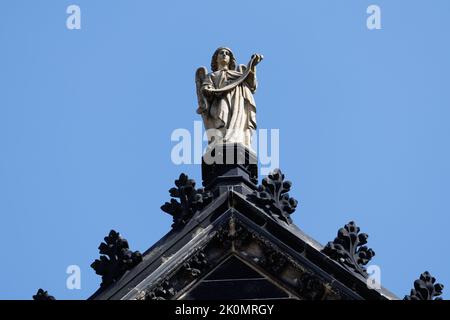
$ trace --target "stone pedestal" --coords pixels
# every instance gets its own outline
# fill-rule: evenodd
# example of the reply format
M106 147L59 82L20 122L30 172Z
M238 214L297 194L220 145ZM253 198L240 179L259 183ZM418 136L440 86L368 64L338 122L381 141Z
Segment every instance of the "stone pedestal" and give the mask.
M206 152L202 159L202 174L203 186L207 189L220 192L227 190L231 187L235 190L243 192L242 188L255 190L258 179L257 157L255 153L241 144L219 144Z

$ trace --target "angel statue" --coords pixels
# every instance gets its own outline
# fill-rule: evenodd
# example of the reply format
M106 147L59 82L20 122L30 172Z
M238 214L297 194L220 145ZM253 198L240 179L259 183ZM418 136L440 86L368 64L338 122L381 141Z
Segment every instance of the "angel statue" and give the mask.
M198 106L197 113L201 114L207 134L209 148L217 144L234 143L240 143L251 150L251 137L253 132L256 128L256 107L253 95L257 88L256 71L256 65L263 59L262 55L256 54L252 55L251 59L247 66L243 65L237 67L235 58L233 53L229 48L221 47L216 50L212 56L211 65L212 72L208 73L207 69L203 67L198 68L195 76L198 100Z

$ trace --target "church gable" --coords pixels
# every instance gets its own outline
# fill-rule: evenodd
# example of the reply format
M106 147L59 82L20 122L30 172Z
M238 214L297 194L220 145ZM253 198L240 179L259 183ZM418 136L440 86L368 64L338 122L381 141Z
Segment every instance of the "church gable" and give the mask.
M243 299L260 298L321 300L326 299L361 299L362 297L304 257L304 247L297 245L301 249L298 253L247 217L257 213L251 214L247 207L245 216L235 208L242 208L240 195L230 192L230 196L236 200L232 202L235 207L228 208L218 219L211 223L210 228L204 229L175 253L164 259L164 263L145 277L141 275L135 278L145 279L139 283L129 283L126 287L134 287L131 291L114 296L114 299L138 299L149 300L172 299L205 299L209 291L218 293L208 298L227 299L234 295L234 299ZM271 229L280 235L283 229L275 230L276 222L269 218L265 223ZM284 230L286 239L295 236ZM259 211L260 219L264 219L264 213ZM233 290L237 286L242 287L240 291ZM202 217L207 221L212 217ZM243 286L238 285L239 281Z
M207 299L208 291L212 291L218 294L208 297L212 299L231 299L233 294L234 299L276 299L280 298L305 299L333 299L350 298L352 291L341 286L336 282L330 287L331 279L327 279L326 275L317 274L305 265L302 259L295 258L285 252L269 237L259 232L256 225L234 209L230 209L214 223L215 227L210 230L206 230L180 250L178 255L174 255L153 274L164 275L164 277L153 278L151 274L142 284L136 285L143 288L135 296L127 295L127 299L159 300L164 299ZM181 254L184 250L189 250L190 254ZM232 289L239 287L238 291Z
M252 201L252 193L245 193L242 188L241 192L229 190L217 195L215 200L190 218L183 227L173 230L147 252L143 254L143 261L110 286L101 289L91 298L96 299L130 299L149 300L204 299L208 291L218 292L213 298L222 299L231 298L229 294L234 294L234 299L250 299L252 293L254 297L284 299L328 300L353 299L388 299L395 297L386 290L373 290L368 288L364 277L345 264L340 264L324 253L324 248L299 230L294 224L269 214ZM243 280L246 292L233 290L237 282Z

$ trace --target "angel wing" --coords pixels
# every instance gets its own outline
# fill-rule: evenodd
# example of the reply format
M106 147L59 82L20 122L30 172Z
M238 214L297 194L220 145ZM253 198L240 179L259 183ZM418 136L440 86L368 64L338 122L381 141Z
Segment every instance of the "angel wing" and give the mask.
M198 68L195 74L195 78L196 88L198 103L197 113L200 114L204 113L207 109L207 105L204 97L201 91L202 84L208 73L207 68L202 66Z

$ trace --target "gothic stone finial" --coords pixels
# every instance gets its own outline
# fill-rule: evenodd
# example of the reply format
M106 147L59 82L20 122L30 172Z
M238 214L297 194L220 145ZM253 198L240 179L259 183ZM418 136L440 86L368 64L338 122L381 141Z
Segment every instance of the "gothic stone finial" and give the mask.
M193 216L197 211L203 209L212 199L211 193L202 189L195 189L195 182L193 179L189 179L183 172L176 181L175 179L175 187L169 190L170 196L174 198L160 207L165 212L173 216L173 221L172 228L178 228L184 226ZM173 199L178 197L179 201L175 199Z
M375 252L366 246L364 246L367 242L368 235L365 233L359 233L360 228L356 226L355 222L351 221L338 231L338 234L334 241L327 244L323 250L323 252L349 269L367 277L367 273L364 266L375 256Z
M56 300L54 296L49 295L47 291L44 291L44 290L40 288L34 296L33 294L33 300L39 301L43 301Z
M284 176L280 169L276 169L262 180L262 184L258 186L258 190L253 193L250 198L255 204L263 209L267 213L289 224L293 223L290 216L296 209L298 202L294 198L290 197L288 193L290 190L292 183L289 181L284 181Z
M101 255L100 259L96 259L91 265L97 274L102 276L102 281L101 286L104 287L118 280L124 273L132 268L142 261L142 254L138 251L133 252L129 250L129 246L127 240L122 238L118 232L111 230L108 236L104 238L104 242L100 243L99 250Z
M440 296L443 292L444 286L439 283L435 283L436 279L427 271L420 275L420 278L414 282L414 289L412 289L410 295L406 295L403 300L442 300Z

